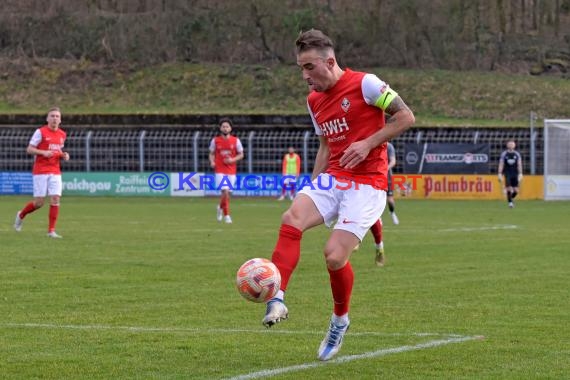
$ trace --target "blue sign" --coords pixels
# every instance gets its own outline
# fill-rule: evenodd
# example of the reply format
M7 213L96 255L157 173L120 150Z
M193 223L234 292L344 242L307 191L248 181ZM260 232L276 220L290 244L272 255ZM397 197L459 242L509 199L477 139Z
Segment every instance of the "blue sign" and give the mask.
M33 194L33 180L31 172L0 172L0 194L5 195Z

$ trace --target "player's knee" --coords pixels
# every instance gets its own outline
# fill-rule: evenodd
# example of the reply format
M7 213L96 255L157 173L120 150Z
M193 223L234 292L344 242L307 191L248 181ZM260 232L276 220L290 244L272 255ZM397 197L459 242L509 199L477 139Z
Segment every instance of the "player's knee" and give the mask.
M44 199L42 198L36 198L38 199L34 199L33 204L34 202L34 207L37 209L43 207L44 203Z
M334 246L327 244L324 251L324 255L326 264L329 269L333 270L337 270L342 268L348 262L347 255L344 255L339 246Z
M285 224L295 226L299 224L301 216L298 213L295 209L290 208L282 214L282 223Z

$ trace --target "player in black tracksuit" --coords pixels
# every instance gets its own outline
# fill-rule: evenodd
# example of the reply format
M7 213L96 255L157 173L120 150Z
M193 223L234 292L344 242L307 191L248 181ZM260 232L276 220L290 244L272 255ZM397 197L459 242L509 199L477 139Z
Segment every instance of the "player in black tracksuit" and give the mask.
M522 161L520 153L515 150L516 145L514 140L509 140L506 145L507 150L503 151L500 157L498 172L499 181L502 182L504 174L505 180L505 185L508 204L510 208L514 207L513 199L517 196L519 189L519 182L522 181L523 176L522 171Z

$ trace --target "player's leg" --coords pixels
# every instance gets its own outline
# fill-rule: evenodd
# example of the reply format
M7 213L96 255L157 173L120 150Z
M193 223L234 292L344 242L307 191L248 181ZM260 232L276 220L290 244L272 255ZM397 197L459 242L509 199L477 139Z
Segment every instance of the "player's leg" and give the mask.
M288 178L284 178L282 179L281 188L281 194L279 198L278 199L279 201L283 201L285 198L287 190L288 184Z
M266 313L262 321L265 326L269 327L288 317L288 311L284 303L284 297L290 278L298 263L300 256L300 250L302 234L305 230L323 223L323 219L313 200L305 194L300 194L294 200L291 206L282 216L282 223L279 232L277 242L272 255L272 262L276 265L280 272L281 276L281 284L280 289L274 298L267 303Z
M388 174L388 183L387 198L387 202L389 210L393 224L397 225L399 224L399 220L395 212L395 201L393 195L393 189L394 185L392 181L392 176L390 172Z
M505 184L507 201L508 205L510 208L514 207L512 195L513 191L513 189L511 185L511 177L507 175L505 177Z
M514 207L514 205L512 201L512 191L513 191L512 187L508 186L506 189L506 193L508 205L510 208Z
M519 184L518 177L517 175L513 175L510 180L510 182L509 184L512 190L511 191L511 197L513 205L514 208L514 200L518 194L519 189L518 186Z
M22 230L23 225L23 221L26 216L31 213L42 207L44 203L44 198L34 197L33 200L27 203L26 204L23 209L18 211L15 218L14 225L14 229L19 232Z
M223 189L221 192L220 208L221 208L224 218L224 222L227 223L232 223L231 217L230 214L230 193L229 189Z
M60 200L62 192L62 179L61 175L50 175L48 178L48 195L50 198L50 207L48 219L48 237L57 238L61 238L61 236L55 232L60 208Z
M302 233L309 228L319 225L325 222L332 223L331 218L336 215L334 211L335 201L331 189L321 189L318 185L318 177L310 186L301 190L288 209L282 216L282 221L276 245L272 255L272 261L280 271L281 277L281 286L276 296L267 303L266 313L262 321L265 326L270 327L288 316L288 311L283 302L289 280L299 261ZM324 174L320 175L329 178L329 175Z
M517 187L513 187L512 196L513 202L514 200L517 196L519 192L519 188Z
M229 204L230 204L230 193L232 189L236 187L236 175L228 175L217 173L215 174L216 188L221 191L219 204L217 206L217 221L221 222L223 219L225 223L232 223Z
M29 202L25 205L23 209L19 210L16 215L14 225L14 229L19 232L23 226L23 221L26 216L40 208L44 205L44 198L47 194L48 184L48 175L33 175L33 200Z
M47 236L53 238L60 238L63 237L55 232L56 226L59 214L60 204L60 197L56 195L50 197L50 207L48 217L48 232Z
M334 302L333 311L326 336L321 343L318 350L318 359L323 360L329 360L340 350L344 336L350 326L350 322L348 314L350 302L354 281L354 273L350 263L349 258L354 246L361 240L351 232L339 229L335 229L332 233L326 245L324 254L330 279L332 293Z
M230 195L232 191L236 188L236 175L227 175L227 179L230 184L222 189L222 195L225 196L223 203L222 208L224 215L224 223L232 223L232 219L230 215Z
M390 190L387 199L387 203L389 210L393 223L393 224L397 225L399 224L399 220L397 215L395 212L395 200L391 191Z
M385 262L385 254L383 244L383 231L382 220L378 219L370 229L371 232L374 238L375 244L375 262L377 266L384 266Z
M513 201L516 196L515 192L515 188L517 188L518 184L518 179L516 175L515 175L510 174L505 176L505 182L507 193L507 201L510 208L514 208L514 203Z
M218 222L222 222L224 214L223 211L222 207L223 201L223 191L221 191L220 199L218 204L216 206L217 215L216 218ZM223 178L224 180L224 175L220 173L215 173L215 181L216 189L220 189Z
M291 178L291 179L289 182L289 189L290 193L289 198L291 200L293 200L296 194L296 182L297 184L296 178Z
M340 349L344 336L350 325L349 315L350 301L354 280L354 274L349 259L354 246L362 240L368 230L378 219L378 215L381 215L386 203L386 193L375 189L368 185L360 185L350 189L341 191L336 193L339 200L338 222L334 225L334 230L326 245L324 254L329 274L333 299L333 312L328 331L318 350L318 359L323 360L330 360Z
M229 214L229 190L227 189L222 189L221 192L220 203L219 205L222 210L223 215L225 216Z

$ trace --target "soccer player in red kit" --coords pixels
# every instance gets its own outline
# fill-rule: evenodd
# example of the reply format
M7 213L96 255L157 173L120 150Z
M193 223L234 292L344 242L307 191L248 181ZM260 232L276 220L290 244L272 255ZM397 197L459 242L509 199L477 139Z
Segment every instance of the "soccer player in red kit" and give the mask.
M301 34L296 41L297 63L310 90L307 100L308 109L320 142L314 165L312 186L305 187L298 193L289 209L283 214L277 242L271 259L278 268L282 277L281 287L276 296L268 302L262 323L268 327L288 317L288 310L283 300L289 280L299 261L301 236L305 230L323 224L334 227L324 248L324 256L329 274L334 306L328 332L318 348L317 357L321 360L329 360L338 352L350 323L348 315L354 275L349 259L352 250L362 239L371 226L378 220L386 204L387 168L386 142L407 130L415 121L414 115L397 93L375 75L340 68L335 57L333 41L321 31L312 29ZM385 112L392 116L385 121Z
M221 135L212 139L209 148L209 156L210 164L215 173L216 189L221 189L221 196L219 205L217 207L217 219L220 223L223 219L225 223L232 223L229 204L230 196L230 192L235 188L236 184L237 162L244 157L242 144L239 138L231 135L233 125L230 119L224 118L220 120L219 126Z
M60 160L69 160L69 154L62 151L66 138L66 133L60 129L61 117L61 112L59 108L53 107L48 112L46 120L47 124L37 129L31 138L27 149L27 153L35 156L32 174L33 174L33 200L26 204L24 208L17 212L14 225L15 230L19 232L22 229L24 217L42 207L46 196L50 196L49 224L47 236L53 238L62 238L55 230L59 212L60 200L62 193L62 181L60 165Z

